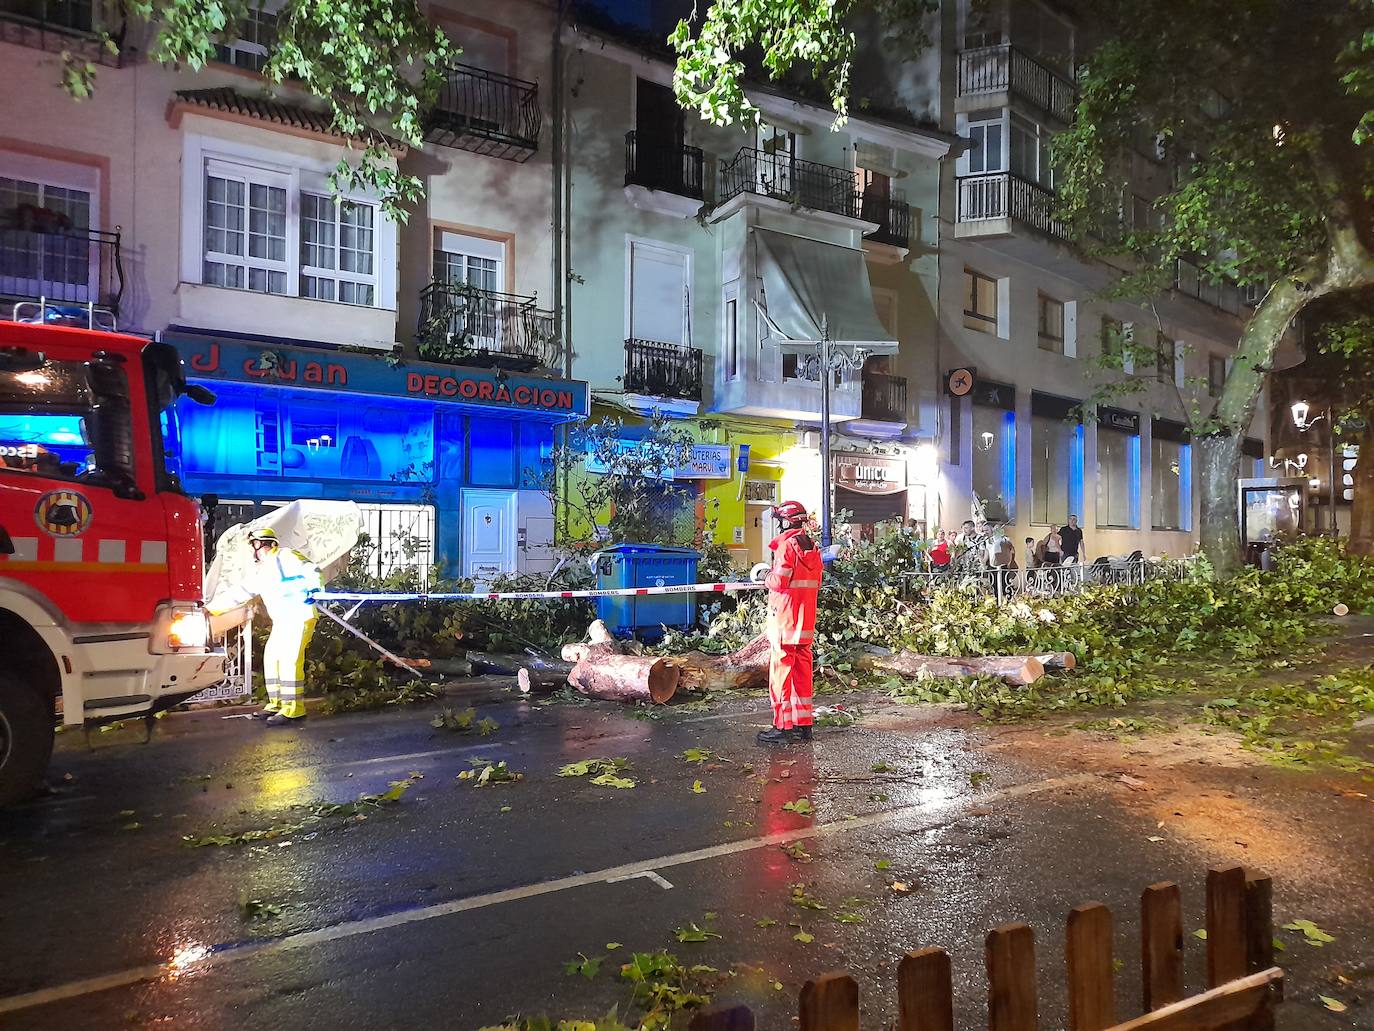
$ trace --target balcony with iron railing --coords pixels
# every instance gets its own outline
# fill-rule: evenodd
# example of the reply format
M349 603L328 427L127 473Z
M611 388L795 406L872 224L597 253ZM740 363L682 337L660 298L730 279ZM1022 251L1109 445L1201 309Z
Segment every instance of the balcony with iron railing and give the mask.
M683 345L640 339L625 340L625 368L623 383L626 393L654 397L698 402L702 400L703 368L703 355L700 349Z
M875 371L863 370L861 383L860 418L871 421L906 424L907 419L907 378Z
M537 151L542 119L536 83L461 64L454 64L426 121L426 139L437 144L522 163Z
M1212 280L1196 263L1180 257L1175 264L1174 289L1182 294L1196 299L1214 308L1233 315L1241 315L1247 306L1252 307L1263 297L1254 286L1243 289L1233 282Z
M556 367L562 355L553 312L537 308L535 298L481 289L466 283L437 281L422 290L417 345L421 359L449 364L506 368L525 371L539 367Z
M879 228L866 236L868 240L903 248L909 245L911 222L911 210L901 190L882 193L866 191L859 196L859 216L865 221L876 223Z
M63 228L47 229L0 227L0 297L12 302L43 299L58 305L95 305L118 313L124 287L119 228L112 231Z
M1070 235L1067 224L1055 217L1057 198L1051 190L1008 172L966 176L958 178L958 200L956 237L1008 235L1012 232L1012 223L1018 223L1060 240L1068 240Z
M1059 121L1067 124L1072 118L1076 100L1076 90L1072 81L1009 43L961 50L958 56L958 98L986 98L1000 94L1008 94L1022 99Z
M120 48L105 46L106 33L117 44L122 41L126 14L118 0L8 0L0 5L0 41L57 52L68 51L88 61L116 67L120 64Z
M721 190L719 200L722 204L742 194L770 197L803 207L858 219L860 215L860 193L856 188L853 171L799 159L785 153L771 153L752 148L743 148L721 167Z
M638 185L650 190L666 191L684 197L700 200L704 195L704 155L702 149L675 142L652 141L645 139L634 129L625 134L625 186Z

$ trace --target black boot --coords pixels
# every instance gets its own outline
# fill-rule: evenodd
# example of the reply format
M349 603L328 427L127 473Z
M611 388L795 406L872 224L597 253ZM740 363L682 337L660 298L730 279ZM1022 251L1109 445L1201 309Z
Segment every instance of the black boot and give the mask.
M792 736L793 741L800 742L811 742L813 739L813 729L812 725L799 725L786 732Z
M780 729L775 726L767 730L759 732L756 736L756 741L759 745L770 746L783 746L796 743L791 731Z

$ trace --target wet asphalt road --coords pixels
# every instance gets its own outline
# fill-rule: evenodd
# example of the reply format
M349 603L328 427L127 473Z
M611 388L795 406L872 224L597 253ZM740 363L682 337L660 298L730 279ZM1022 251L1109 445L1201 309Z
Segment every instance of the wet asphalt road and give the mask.
M953 953L960 1018L973 1028L985 1012L981 938L992 925L1022 919L1038 929L1042 1027L1062 1027L1062 925L1070 906L1101 900L1117 913L1118 997L1124 1018L1138 997L1135 911L1142 886L1177 879L1185 891L1185 929L1201 926L1205 866L1245 856L1207 854L1187 840L1149 842L1156 825L1115 803L1100 773L1025 767L986 747L990 730L938 710L871 704L857 728L820 731L813 748L764 753L751 740L766 720L760 700L735 700L709 713L670 713L658 722L629 719L613 704L530 706L488 686L463 689L502 729L484 741L429 727L435 707L321 719L281 732L213 711L164 719L148 746L135 728L96 737L89 753L78 736L61 738L53 773L70 775L52 796L0 816L0 1028L478 1028L516 1013L590 1017L629 1001L615 970L628 952L668 949L687 962L763 969L736 979L725 993L754 1005L762 1029L791 1027L799 985L818 972L846 968L861 980L867 1028L890 1026L896 961L904 950L938 943ZM1276 882L1276 916L1312 918L1338 936L1330 951L1283 954L1291 980L1281 1028L1374 1028L1374 1002L1333 1015L1315 1000L1336 958L1357 977L1374 966L1367 871L1350 868L1350 895L1303 892ZM331 818L280 839L222 848L187 848L181 836L236 832L300 820L315 802L347 802L414 772L424 775L400 803L351 822ZM624 791L554 775L562 763L625 756L639 785ZM521 783L476 788L455 776L479 755L526 773ZM1310 813L1307 784L1274 770L1271 791ZM673 931L712 912L717 939L679 945ZM566 977L562 965L578 955L610 956L598 978ZM788 901L798 881L829 909L799 909ZM690 765L679 756L688 748L711 748L727 761ZM1190 986L1201 986L1202 944L1189 938ZM790 857L778 846L800 833L809 862ZM801 796L815 804L814 818L782 810ZM1366 827L1345 847L1356 855L1374 840ZM271 907L258 920L245 920L245 899ZM838 912L854 912L863 922L837 923Z

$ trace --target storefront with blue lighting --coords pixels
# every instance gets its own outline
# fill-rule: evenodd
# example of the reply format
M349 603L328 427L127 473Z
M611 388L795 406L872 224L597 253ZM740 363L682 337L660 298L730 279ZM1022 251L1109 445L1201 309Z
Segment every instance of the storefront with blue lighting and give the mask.
M466 368L238 338L176 332L162 338L179 349L188 379L208 386L218 398L209 408L185 403L179 410L182 477L188 493L259 505L302 498L357 501L368 511L429 513L418 525L429 530L433 558L450 575L471 575L464 552L484 551L489 570L513 561L508 571L525 567L529 545L547 549L552 542L552 515L525 518L541 504L539 489L558 425L587 416L587 384L485 368Z

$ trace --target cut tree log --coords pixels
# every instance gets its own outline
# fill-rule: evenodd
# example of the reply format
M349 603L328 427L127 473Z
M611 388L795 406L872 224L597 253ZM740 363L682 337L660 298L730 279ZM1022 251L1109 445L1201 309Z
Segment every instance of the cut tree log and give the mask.
M1024 686L1034 683L1044 675L1045 668L1040 659L1034 656L949 657L925 655L904 650L896 654L865 656L859 664L879 670L913 676L923 673L939 678L961 678L975 676L996 676L1013 685Z
M1046 670L1072 670L1076 668L1077 662L1075 655L1070 652L1053 652L1055 653L1038 654L1033 656L1039 660Z
M716 656L696 651L687 653L673 660L683 667L680 687L703 691L754 689L766 687L768 682L770 655L769 643L766 634L761 634L744 646L726 655Z
M575 664L571 662L548 658L536 655L529 655L524 658L525 663L517 670L517 678L521 692L526 694L538 691L553 690L565 683Z
M608 652L590 656L577 662L567 676L568 682L579 692L590 697L619 701L644 701L665 704L676 692L683 669L675 662L665 657L624 655Z

